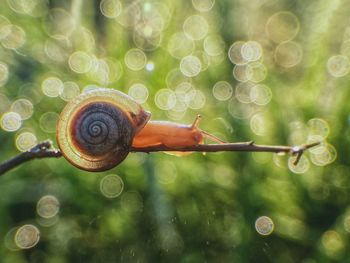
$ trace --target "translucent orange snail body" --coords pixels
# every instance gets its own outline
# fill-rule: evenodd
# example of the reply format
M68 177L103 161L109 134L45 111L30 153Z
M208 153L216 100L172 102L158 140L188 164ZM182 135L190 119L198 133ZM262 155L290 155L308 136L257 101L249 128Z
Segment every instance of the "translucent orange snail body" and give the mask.
M219 143L225 143L223 141L213 135L206 132L202 130L198 127L201 117L202 116L198 115L192 125L188 125L180 124L172 122L164 121L149 121L136 135L133 140L132 147L136 148L140 148L154 146L165 146L171 148L181 148L185 147L198 145L203 143L203 139L206 138ZM185 155L189 153L179 153L179 152L175 155Z

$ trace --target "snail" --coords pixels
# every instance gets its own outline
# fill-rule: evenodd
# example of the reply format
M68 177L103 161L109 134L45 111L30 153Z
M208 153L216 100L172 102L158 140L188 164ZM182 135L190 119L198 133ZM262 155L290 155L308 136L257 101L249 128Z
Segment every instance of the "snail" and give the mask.
M104 171L112 168L116 166L124 160L132 147L135 149L144 147L164 145L168 147L177 148L202 144L204 136L216 142L222 143L223 141L208 133L199 129L198 126L200 119L199 114L192 125L186 125L163 121L149 121L151 113L145 110L135 101L127 95L114 89L99 88L90 91L84 92L66 105L61 114L58 122L56 136L57 142L63 156L72 164L81 169L89 171Z

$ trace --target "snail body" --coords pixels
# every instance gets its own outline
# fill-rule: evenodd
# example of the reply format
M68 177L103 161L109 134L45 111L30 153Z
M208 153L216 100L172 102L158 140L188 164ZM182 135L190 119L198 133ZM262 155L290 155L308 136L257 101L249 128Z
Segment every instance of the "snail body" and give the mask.
M135 152L139 148L145 148L155 146L165 146L169 148L175 149L202 144L204 136L215 142L224 143L220 139L198 128L200 118L199 114L192 125L186 125L163 121L149 121L151 114L143 109L138 103L124 93L111 89L100 88L83 93L67 104L61 113L57 127L56 139L63 156L72 164L81 169L89 171L104 171L112 168L116 166L125 159L132 147ZM189 153L177 152L174 155L186 155Z

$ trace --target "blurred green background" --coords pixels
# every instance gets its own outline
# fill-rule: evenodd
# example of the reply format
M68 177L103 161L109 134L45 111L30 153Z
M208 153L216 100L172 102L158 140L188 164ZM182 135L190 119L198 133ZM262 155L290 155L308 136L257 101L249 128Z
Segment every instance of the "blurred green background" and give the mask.
M0 177L0 262L14 263L27 262L264 262L350 262L350 229L349 104L350 38L349 1L233 0L125 1L113 0L93 1L23 0L6 0L0 2L0 121L1 161L28 149L40 141L48 139L55 141L55 126L63 106L82 91L99 86L117 89L130 95L152 113L152 118L190 124L199 112L203 117L201 128L225 140L234 142L253 140L258 144L291 145L319 141L323 144L306 153L296 167L292 165L293 157L262 153L226 153L194 154L180 158L162 153L146 154L132 154L118 167L104 173L91 173L79 170L62 158L37 160L26 163Z

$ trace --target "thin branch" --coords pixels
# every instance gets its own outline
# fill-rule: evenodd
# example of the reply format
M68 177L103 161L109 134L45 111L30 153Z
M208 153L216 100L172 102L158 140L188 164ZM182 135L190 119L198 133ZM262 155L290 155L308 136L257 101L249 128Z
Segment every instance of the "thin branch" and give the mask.
M52 157L61 157L62 155L60 151L53 148L52 143L51 141L45 141L38 144L29 150L18 155L0 164L0 176L4 174L6 172L16 167L25 162L35 159L47 158Z
M147 153L163 151L192 152L211 152L228 151L251 152L265 152L284 153L288 153L296 156L294 163L296 165L305 151L320 144L319 142L297 146L279 146L261 145L257 145L252 141L247 142L215 144L210 144L206 145L202 144L194 146L172 148L163 145L146 147L131 148L130 152L143 152ZM62 156L61 151L54 149L51 141L45 141L38 144L31 149L16 156L0 164L0 176L6 172L18 166L23 163L34 159L47 158L53 157L57 158Z
M193 146L174 148L169 147L162 145L157 146L141 147L135 147L130 150L133 152L144 152L148 153L152 152L165 151L191 152L216 152L223 151L256 152L264 152L285 153L289 153L293 155L301 155L306 150L320 144L320 142L311 143L298 146L280 146L260 145L254 144L253 140L248 142L233 143L213 144L202 144ZM301 156L298 158L299 160Z

